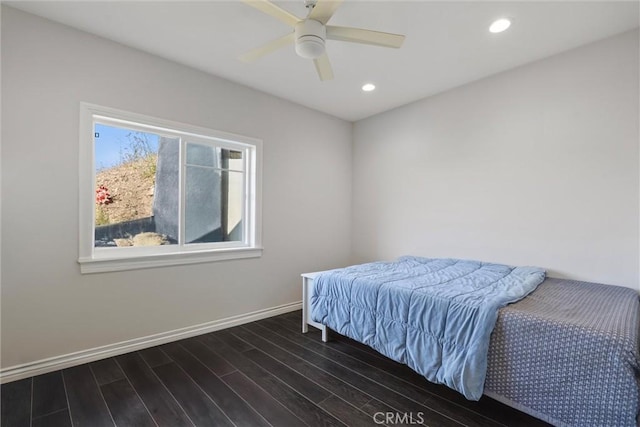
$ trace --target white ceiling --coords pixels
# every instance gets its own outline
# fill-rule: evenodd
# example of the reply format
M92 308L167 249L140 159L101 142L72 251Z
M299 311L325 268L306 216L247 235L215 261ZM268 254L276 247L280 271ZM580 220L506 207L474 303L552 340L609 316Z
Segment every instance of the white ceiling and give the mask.
M329 24L364 28L407 35L405 43L399 50L327 40L327 48L334 71L335 80L320 82L312 62L296 56L291 45L250 65L236 60L237 55L292 31L285 24L238 1L164 1L108 2L98 1L64 2L57 1L8 3L13 7L45 17L263 91L350 121L354 121L469 82L557 53L629 30L639 26L639 1L576 2L570 1L541 2L379 1L346 0L331 20ZM490 34L487 27L494 19L506 16L513 18L513 27L501 34ZM275 3L300 17L306 16L303 0ZM360 89L364 82L376 83L378 90L364 94Z

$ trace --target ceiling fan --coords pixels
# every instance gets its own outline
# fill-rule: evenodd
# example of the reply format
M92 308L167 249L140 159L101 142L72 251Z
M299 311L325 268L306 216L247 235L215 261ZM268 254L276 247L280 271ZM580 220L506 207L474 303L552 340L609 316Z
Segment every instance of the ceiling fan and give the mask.
M290 44L295 44L295 50L298 55L304 58L313 59L318 75L322 81L333 79L333 71L325 47L325 40L334 40L365 44L384 47L400 48L406 36L356 28L326 25L341 4L345 0L305 0L305 5L309 11L306 19L301 19L267 0L241 0L245 3L281 21L294 28L293 32L269 42L240 56L239 59L245 62L253 62L266 55Z

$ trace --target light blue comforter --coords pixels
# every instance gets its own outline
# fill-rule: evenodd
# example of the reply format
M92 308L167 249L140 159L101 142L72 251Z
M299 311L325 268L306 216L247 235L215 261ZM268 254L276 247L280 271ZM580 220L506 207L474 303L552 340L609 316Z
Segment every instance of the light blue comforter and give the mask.
M392 262L378 262L354 266L322 273L315 277L311 301L312 319L326 325L341 334L368 345L390 358L406 364L432 382L444 384L460 392L468 399L477 400L482 396L487 365L487 355L490 337L498 315L498 309L509 303L520 300L535 289L545 279L545 271L536 267L518 267L455 259L432 259L406 256Z

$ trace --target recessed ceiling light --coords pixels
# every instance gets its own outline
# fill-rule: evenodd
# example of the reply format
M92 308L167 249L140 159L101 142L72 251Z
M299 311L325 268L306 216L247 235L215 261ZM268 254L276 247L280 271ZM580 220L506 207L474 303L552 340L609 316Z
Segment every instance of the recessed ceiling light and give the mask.
M362 86L362 90L366 92L369 92L375 90L376 86L375 85L371 83L367 83Z
M498 33L502 32L506 30L510 27L511 23L510 19L502 18L493 22L488 30L492 33Z

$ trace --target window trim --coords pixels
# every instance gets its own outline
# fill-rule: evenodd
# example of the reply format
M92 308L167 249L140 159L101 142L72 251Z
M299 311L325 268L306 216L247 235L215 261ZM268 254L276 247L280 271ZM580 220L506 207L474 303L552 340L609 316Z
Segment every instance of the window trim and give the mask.
M262 140L254 138L176 122L89 103L80 102L79 172L79 255L78 260L82 274L189 264L258 257L262 256L262 200L261 195L262 175ZM227 242L222 248L217 243L179 246L173 245L153 247L120 248L124 251L96 251L94 247L95 201L95 167L94 122L104 118L113 123L120 122L124 126L147 132L160 133L164 130L173 133L178 132L194 141L201 140L216 141L223 146L228 143L237 148L238 144L245 145L250 156L247 160L246 183L247 199L245 216L246 220L247 243Z

